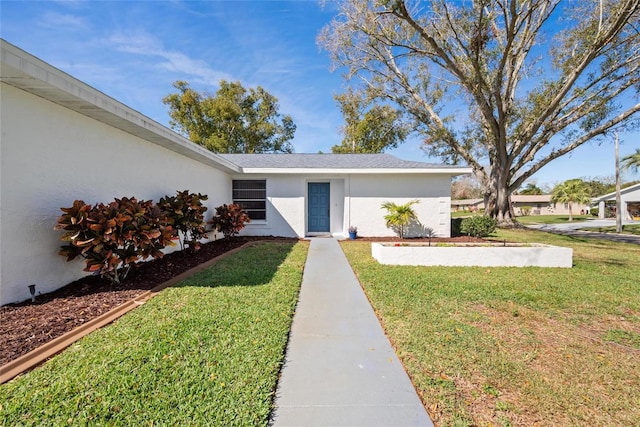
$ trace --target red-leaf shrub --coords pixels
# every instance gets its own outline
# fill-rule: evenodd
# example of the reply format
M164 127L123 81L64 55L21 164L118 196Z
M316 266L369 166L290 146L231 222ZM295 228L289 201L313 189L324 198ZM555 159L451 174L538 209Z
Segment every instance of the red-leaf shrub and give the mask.
M216 208L216 213L209 222L209 223L213 225L217 231L222 232L226 239L236 235L244 228L245 224L251 222L249 217L238 204L231 204L227 205L225 204Z
M130 269L138 261L149 257L158 258L163 256L162 250L165 246L173 244L174 234L172 227L167 224L166 216L158 206L154 206L152 201L139 201L135 198L114 199L114 201L106 205L101 203L93 207L77 199L71 208L60 208L65 213L60 216L54 229L65 231L61 239L70 243L63 246L60 252L69 262L79 256L84 258L86 266L84 270L107 278L115 285L124 280Z
M196 250L200 249L200 239L207 238L205 228L204 213L209 209L201 203L209 198L206 195L191 193L185 190L173 196L168 195L160 199L158 205L166 215L168 223L172 226L179 239L181 250L187 247Z

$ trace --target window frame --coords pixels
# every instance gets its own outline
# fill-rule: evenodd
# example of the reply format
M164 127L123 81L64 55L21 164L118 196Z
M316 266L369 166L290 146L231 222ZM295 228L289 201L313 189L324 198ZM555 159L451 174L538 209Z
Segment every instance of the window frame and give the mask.
M267 222L267 179L232 179L232 202L241 206L244 211L248 214L252 222ZM246 197L236 197L240 194L236 192L262 192L264 195L256 197L254 193L253 195ZM236 183L243 183L246 185L249 183L257 184L252 187L242 188L237 188ZM263 204L264 207L248 207L247 203L258 204ZM258 217L254 217L256 213L261 213Z

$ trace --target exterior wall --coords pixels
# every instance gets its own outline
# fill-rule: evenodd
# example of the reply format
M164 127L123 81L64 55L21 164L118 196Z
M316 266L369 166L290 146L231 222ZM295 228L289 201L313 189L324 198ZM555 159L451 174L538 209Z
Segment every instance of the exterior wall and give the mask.
M305 198L304 180L299 176L279 175L271 175L267 176L251 174L234 175L232 179L266 179L267 193L267 204L266 221L253 221L246 225L240 234L254 236L266 236L270 235L288 237L305 236L304 202Z
M451 207L452 212L476 212L484 208L484 202L481 200L475 200L452 200Z
M519 216L523 216L522 208L527 207L531 209L529 215L568 215L569 211L568 204L549 202L550 196L546 196L548 200L528 200L522 201L517 199L524 197L539 197L537 196L522 196L516 195L511 197L515 215ZM473 212L484 209L484 203L482 202L461 204L454 201L451 206L453 211L468 211ZM572 215L578 215L581 211L588 212L591 206L585 204L572 204Z
M295 237L307 237L307 183L312 182L329 182L331 186L330 205L330 234L338 238L347 237L349 225L357 226L359 236L395 236L394 231L387 228L383 217L386 212L381 207L382 203L389 200L402 204L414 199L421 200L414 208L422 225L433 229L436 236L446 237L450 236L450 187L451 177L447 175L403 175L375 174L316 175L286 174L262 176L257 174L234 175L233 179L267 179L267 221L253 221L242 230L241 235L269 235ZM424 233L423 229L410 229L406 236L416 236Z
M305 237L307 233L307 183L312 182L330 182L330 223L332 235L344 236L344 199L345 177L327 176L317 176L309 177L297 174L276 174L272 175L244 174L234 176L233 179L266 179L267 185L267 221L254 221L250 223L241 231L241 235L267 235L291 237Z
M417 198L420 202L413 207L422 226L433 229L436 237L450 237L450 208L451 200L450 196L451 176L446 175L352 175L348 187L348 194L350 198L348 221L346 226L353 225L358 227L358 236L395 236L394 231L386 227L384 216L387 212L380 206L386 201L392 201L398 204L403 204ZM407 237L423 234L423 230L417 229L408 231Z
M340 178L334 178L329 181L331 186L330 215L330 220L331 234L337 237L344 237L348 236L348 223L345 219L345 207L347 204L348 199L346 197L346 184L349 178L345 176Z
M569 215L569 208L568 203L538 202L514 202L514 210L517 215L522 215L521 207L527 207L531 208L530 215ZM577 204L573 203L571 209L572 215L579 215L582 211L587 212L590 210L590 206L585 204Z
M209 195L207 217L211 217L214 207L231 200L231 185L229 176L223 172L50 102L8 85L2 83L1 112L1 140L0 249L0 305L29 298L28 285L36 283L36 293L47 293L85 275L82 260L67 263L59 254L61 232L52 230L63 207L71 206L75 199L81 199L88 203L109 202L115 197L132 196L156 201L163 196L184 189Z

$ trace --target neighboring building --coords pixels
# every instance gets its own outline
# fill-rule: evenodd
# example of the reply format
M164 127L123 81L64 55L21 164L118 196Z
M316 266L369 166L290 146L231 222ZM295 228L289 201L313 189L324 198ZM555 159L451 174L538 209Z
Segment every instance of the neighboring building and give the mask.
M621 206L621 210L623 213L623 220L640 220L640 184L636 184L620 190ZM598 212L599 218L605 218L606 207L615 208L616 200L616 193L614 192L592 199L593 204L597 204L599 210Z
M484 208L484 203L483 199L460 199L456 200L451 200L451 208L453 212L476 212Z
M512 195L512 202L516 215L523 215L523 208L530 208L530 215L569 215L569 204L552 202L552 196L548 194L544 195ZM571 212L573 215L584 214L588 214L590 207L588 204L579 204L573 203L571 207Z
M516 216L521 216L526 214L531 215L569 215L569 207L567 203L557 203L551 201L552 196L548 194L544 195L512 195L511 200ZM466 200L452 200L452 211L458 211L462 210L473 212L485 209L484 202L482 199L468 199ZM584 204L572 204L571 210L573 215L584 214L588 214L591 206Z
M451 177L472 172L468 168L404 161L388 155L277 154L253 155L216 155L197 145L127 106L0 39L1 53L0 69L1 93L0 118L2 125L0 186L0 305L29 298L28 286L35 283L37 292L49 292L85 275L81 261L67 263L58 255L61 233L53 230L61 207L70 207L76 198L92 204L125 196L157 201L162 196L185 190L209 195L206 205L211 216L216 206L234 201L243 205L254 220L242 233L256 235L298 236L331 235L344 238L352 224L364 236L381 236L394 234L385 225L381 203L387 200L402 204L414 199L421 201L414 207L422 226L409 231L416 235L428 227L438 236L450 236L450 187Z

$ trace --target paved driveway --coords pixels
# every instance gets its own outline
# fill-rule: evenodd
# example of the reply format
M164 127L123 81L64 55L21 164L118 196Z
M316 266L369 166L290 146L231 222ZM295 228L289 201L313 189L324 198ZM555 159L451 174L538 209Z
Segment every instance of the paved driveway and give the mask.
M617 221L610 219L597 219L595 220L563 223L559 224L551 224L531 225L527 227L556 234L569 235L579 237L596 238L626 243L640 244L640 236L636 235L609 233L602 233L595 231L580 231L576 229L588 227L592 228L607 227L611 226L615 227ZM640 224L640 221L635 221L625 220L622 225Z

